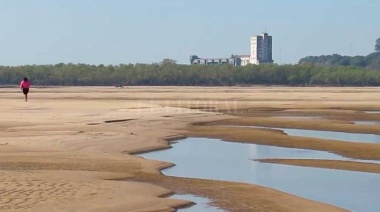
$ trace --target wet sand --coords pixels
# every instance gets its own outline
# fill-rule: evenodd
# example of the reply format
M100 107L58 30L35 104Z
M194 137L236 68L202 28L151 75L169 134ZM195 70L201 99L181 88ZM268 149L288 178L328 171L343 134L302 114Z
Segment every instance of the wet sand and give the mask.
M202 195L213 200L217 205L232 211L296 211L345 211L338 208L293 196L285 193L253 185L191 179L185 179L166 177L159 174L160 169L172 165L164 162L146 160L130 154L169 147L167 140L193 133L215 137L222 137L240 134L251 135L251 138L269 138L271 131L264 132L244 129L227 130L212 126L194 126L188 127L190 123L208 122L235 119L232 115L245 110L264 115L277 111L284 113L288 110L319 110L326 111L347 109L346 117L360 113L355 110L379 110L380 93L378 88L298 88L266 87L244 88L164 87L133 87L125 88L103 87L56 87L31 89L29 102L23 102L23 98L18 89L5 88L0 91L0 146L0 179L4 192L0 194L0 211L65 211L70 210L93 211L173 211L179 207L189 205L188 201L174 200L163 198L174 191ZM315 149L330 151L364 159L378 159L379 145L358 144L345 147L320 141ZM361 126L353 131L378 132L375 126ZM348 119L340 119L336 124L346 129ZM378 114L365 114L366 120L377 120ZM289 145L302 148L302 139ZM284 139L282 133L274 133L275 138ZM263 139L263 144L274 145L269 143ZM300 120L300 128L305 120Z
M216 206L227 209L227 211L240 212L258 211L285 212L298 211L302 209L302 211L318 212L321 211L343 212L347 210L324 204L280 192L276 190L255 185L222 181L204 180L186 178L166 177L161 175L147 174L141 174L125 180L132 180L138 182L144 182L171 189L176 192L185 194L190 193L196 195L205 196L213 200Z

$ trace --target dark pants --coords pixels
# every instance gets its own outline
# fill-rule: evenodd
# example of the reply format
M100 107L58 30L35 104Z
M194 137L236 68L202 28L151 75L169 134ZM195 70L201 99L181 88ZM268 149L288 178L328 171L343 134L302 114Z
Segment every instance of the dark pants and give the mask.
M23 88L22 90L24 95L27 95L29 92L29 88Z

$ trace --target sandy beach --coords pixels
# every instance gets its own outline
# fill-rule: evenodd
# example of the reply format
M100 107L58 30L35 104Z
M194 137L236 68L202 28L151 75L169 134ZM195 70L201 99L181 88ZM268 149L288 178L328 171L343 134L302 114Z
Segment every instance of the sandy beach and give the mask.
M131 212L172 211L190 204L188 201L165 198L174 192L178 192L201 195L212 199L215 204L230 211L346 211L339 208L294 196L275 190L254 185L193 179L166 177L160 174L159 170L172 165L164 162L147 160L132 154L141 152L169 148L169 141L189 135L221 138L234 142L253 142L248 138L254 135L259 139L254 142L266 145L294 147L329 151L359 159L379 159L379 144L353 144L335 143L314 139L312 144L303 144L301 138L288 139L288 143L279 145L279 141L284 140L286 135L270 131L247 129L234 129L227 135L219 124L258 124L264 126L291 126L296 128L323 129L327 128L336 130L380 134L379 129L375 126L354 126L349 122L356 119L367 120L380 120L380 114L365 114L359 111L380 110L380 93L378 88L337 88L241 87L95 87L53 87L51 88L31 88L30 102L24 102L21 94L18 89L4 88L0 90L0 172L0 182L2 189L0 196L0 211L127 211ZM361 164L350 164L325 162L332 164L315 164L315 160L302 162L270 160L266 162L304 166L345 169L360 171ZM269 116L279 112L289 114L309 113L329 116L331 119L321 120L313 123L309 120L285 122ZM366 171L378 173L379 167L365 165L362 171ZM271 142L269 138L276 138L278 142ZM238 118L244 116L249 118Z

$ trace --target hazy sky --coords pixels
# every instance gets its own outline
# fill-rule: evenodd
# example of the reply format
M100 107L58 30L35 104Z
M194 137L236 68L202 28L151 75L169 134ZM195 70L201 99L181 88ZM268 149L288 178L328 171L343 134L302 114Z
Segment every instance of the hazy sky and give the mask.
M165 58L177 59L179 63L188 63L189 55L196 54L202 57L227 57L233 54L249 54L250 35L260 34L265 28L273 37L274 61L284 63L295 63L303 56L337 53L341 54L364 55L373 52L375 40L380 37L380 0L374 0L0 0L0 65L49 64L63 62L99 64L144 63L158 62Z

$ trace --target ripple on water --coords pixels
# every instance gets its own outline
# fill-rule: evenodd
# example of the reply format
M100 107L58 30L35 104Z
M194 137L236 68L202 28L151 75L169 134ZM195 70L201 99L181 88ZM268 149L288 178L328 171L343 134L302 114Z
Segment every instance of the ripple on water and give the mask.
M262 163L251 160L254 159L277 158L323 159L350 160L341 156L326 152L319 151L294 149L247 144L222 142L216 139L194 138L188 138L173 145L173 148L168 150L148 153L140 155L147 158L175 163L176 166L162 171L165 175L181 177L221 180L250 183L272 188L309 199L334 205L354 211L379 212L379 207L378 202L380 194L380 175L376 174L335 170Z

